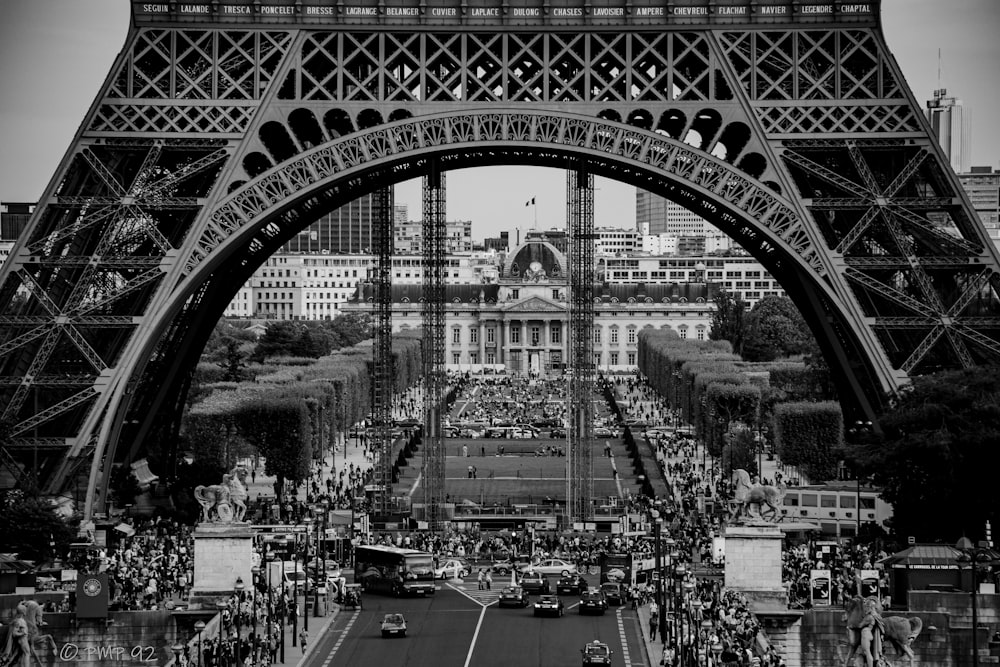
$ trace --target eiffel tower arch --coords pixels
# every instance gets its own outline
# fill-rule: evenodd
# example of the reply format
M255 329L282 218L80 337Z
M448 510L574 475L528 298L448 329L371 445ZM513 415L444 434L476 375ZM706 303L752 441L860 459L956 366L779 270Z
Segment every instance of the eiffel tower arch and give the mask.
M761 261L795 301L817 336L850 411L871 416L911 374L971 365L1000 358L997 253L932 136L881 34L878 2L790 0L562 0L428 1L238 0L188 3L135 1L127 40L0 276L0 417L8 430L1 461L16 473L37 459L44 492L59 493L80 475L87 477L87 515L102 505L112 462L135 460L150 432L179 417L186 378L217 319L237 289L282 243L321 215L362 195L411 178L489 164L539 165L612 178L673 199L707 218Z

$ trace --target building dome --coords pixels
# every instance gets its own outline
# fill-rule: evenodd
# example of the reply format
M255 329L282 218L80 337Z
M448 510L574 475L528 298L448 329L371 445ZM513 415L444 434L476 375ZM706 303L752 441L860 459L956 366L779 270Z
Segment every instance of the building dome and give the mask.
M533 239L519 246L509 253L504 263L502 278L508 281L541 282L551 279L565 280L568 270L566 256L549 242Z

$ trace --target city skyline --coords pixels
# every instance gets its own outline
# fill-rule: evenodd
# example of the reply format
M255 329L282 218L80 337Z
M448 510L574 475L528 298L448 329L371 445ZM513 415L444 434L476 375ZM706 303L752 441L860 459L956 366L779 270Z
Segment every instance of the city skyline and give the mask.
M6 94L0 97L0 201L35 201L40 197L103 82L127 34L130 4L123 0L92 0L84 4L72 0L7 0L4 10L5 21L0 26L0 81ZM999 166L1000 128L986 121L1000 112L1000 88L988 85L1000 60L1000 4L994 0L964 0L948 3L932 0L882 0L884 35L921 109L939 87L962 99L971 112L971 165ZM506 231L552 228L565 224L564 177L562 170L523 167L496 167L448 172L448 220L471 220L476 241ZM595 181L595 221L598 226L635 228L635 188L599 176ZM420 184L418 180L397 185L396 202L408 206L411 220L420 217Z

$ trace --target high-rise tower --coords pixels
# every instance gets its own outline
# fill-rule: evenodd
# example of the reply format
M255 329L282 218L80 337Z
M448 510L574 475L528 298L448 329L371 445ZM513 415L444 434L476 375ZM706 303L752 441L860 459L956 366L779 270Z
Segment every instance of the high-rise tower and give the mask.
M958 98L947 96L947 89L934 90L934 99L928 101L925 113L931 125L933 132L944 151L955 173L964 173L969 171L970 143L970 122L969 111Z

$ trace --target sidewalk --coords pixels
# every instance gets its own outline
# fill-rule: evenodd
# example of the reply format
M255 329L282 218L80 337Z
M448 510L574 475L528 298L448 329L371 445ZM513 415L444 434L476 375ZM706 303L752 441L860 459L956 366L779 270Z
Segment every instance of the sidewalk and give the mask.
M651 640L649 636L649 604L637 605L637 616L639 620L639 629L651 665L655 667L659 665L663 655L664 644L662 642L662 637L658 635L657 640Z

